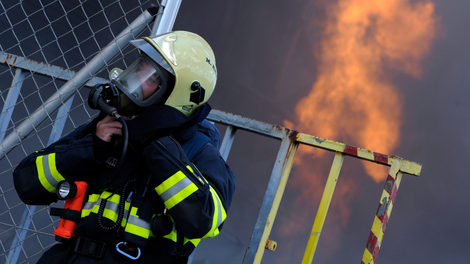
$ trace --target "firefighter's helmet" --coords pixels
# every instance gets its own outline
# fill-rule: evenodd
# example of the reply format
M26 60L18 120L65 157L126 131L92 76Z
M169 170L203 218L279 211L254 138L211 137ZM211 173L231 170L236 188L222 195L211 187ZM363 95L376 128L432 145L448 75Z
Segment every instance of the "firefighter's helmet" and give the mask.
M214 90L216 84L217 72L214 53L209 45L203 38L196 34L184 31L176 31L149 37L145 37L130 42L140 50L141 55L138 61L129 67L141 67L142 63L149 63L154 67L149 71L147 71L146 75L153 76L151 80L158 83L159 86L153 94L147 95L127 89L128 96L138 105L144 107L157 103L162 103L177 109L186 115L189 116L195 112L197 108L207 102ZM115 79L117 80L126 78L125 73L127 69Z

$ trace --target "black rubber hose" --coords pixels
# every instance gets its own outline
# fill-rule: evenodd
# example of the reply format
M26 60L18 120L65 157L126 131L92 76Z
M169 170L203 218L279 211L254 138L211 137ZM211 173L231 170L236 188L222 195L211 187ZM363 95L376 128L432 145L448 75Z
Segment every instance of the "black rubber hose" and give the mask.
M103 215L105 208L107 202L109 198L114 195L115 194L113 194L109 197L105 199L102 199L100 204L98 213L97 218L98 225L102 230L107 231L112 231L117 229L121 224L122 220L124 216L125 203L126 199L126 194L128 186L134 180L129 180L131 181L126 182L124 186L123 187L118 207L118 217L115 223L111 226L105 226L102 221Z
M126 155L127 154L128 142L128 131L126 123L124 119L119 114L115 113L115 115L118 120L122 125L122 129L121 129L123 140L123 146L121 151L121 155L115 167L114 166L114 171L112 179L103 187L96 187L101 191L103 191L109 188L115 181L119 175Z

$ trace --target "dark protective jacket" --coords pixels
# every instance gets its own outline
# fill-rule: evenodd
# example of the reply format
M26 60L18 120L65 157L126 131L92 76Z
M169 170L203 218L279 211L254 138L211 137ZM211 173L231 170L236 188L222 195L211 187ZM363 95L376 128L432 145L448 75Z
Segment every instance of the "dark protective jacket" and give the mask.
M161 125L162 121L128 122L130 143L120 172L114 170L120 156L120 148L114 148L112 143L104 142L95 135L96 123L102 119L102 115L86 125L80 126L71 133L51 145L28 156L18 165L13 174L15 186L20 198L27 204L48 205L57 201L56 188L61 180L86 181L88 185L86 196L81 212L81 217L75 229L75 236L105 242L114 257L123 259L121 255L114 250L116 244L124 241L140 248L142 253L141 262L161 256L171 256L176 253L188 257L202 238L209 238L217 235L227 215L235 188L235 178L232 171L220 155L213 143L204 144L189 161L182 147L193 139L201 132L206 136L212 133L198 125L208 113L207 106L190 119L173 111L169 106L157 110L170 118L164 121L171 125ZM172 224L168 234L159 234L158 229L151 229L153 219L162 215L168 215ZM151 131L161 131L144 145L134 140ZM108 183L115 173L119 173L117 179L106 191L100 188Z

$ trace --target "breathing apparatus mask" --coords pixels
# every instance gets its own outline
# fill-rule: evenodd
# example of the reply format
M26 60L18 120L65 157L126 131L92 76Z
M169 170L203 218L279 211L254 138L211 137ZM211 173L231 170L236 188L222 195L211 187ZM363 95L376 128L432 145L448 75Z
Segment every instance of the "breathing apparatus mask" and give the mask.
M93 109L99 109L104 111L109 115L114 115L113 111L118 113L119 115L131 117L139 114L147 107L161 103L165 98L171 88L168 87L172 81L173 76L166 70L157 64L145 54L141 53L137 60L130 65L126 70L114 69L110 72L110 82L98 85L91 90L88 99L89 106Z

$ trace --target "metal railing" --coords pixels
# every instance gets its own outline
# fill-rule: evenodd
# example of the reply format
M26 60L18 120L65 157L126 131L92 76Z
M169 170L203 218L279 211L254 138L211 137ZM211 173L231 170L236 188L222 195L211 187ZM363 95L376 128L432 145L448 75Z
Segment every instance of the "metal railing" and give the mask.
M326 218L343 162L345 155L391 167L390 169L380 201L363 257L362 263L375 263L383 238L384 232L403 173L419 176L422 166L417 163L394 156L389 156L364 149L298 132L290 129L265 123L224 112L213 110L207 119L229 126L221 147L221 152L227 155L227 146L231 146L234 139L234 132L241 129L269 137L281 140L281 144L266 191L243 263L261 263L265 249L275 250L276 242L269 240L270 235L283 194L292 168L294 158L299 145L301 144L334 152L335 154L313 226L305 252L302 264L312 263L314 256Z

